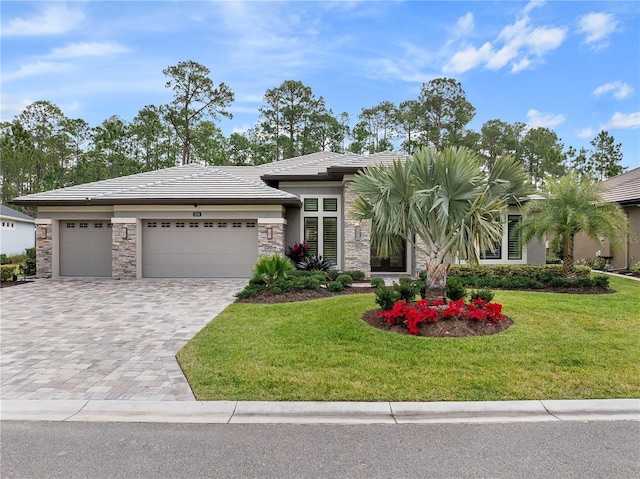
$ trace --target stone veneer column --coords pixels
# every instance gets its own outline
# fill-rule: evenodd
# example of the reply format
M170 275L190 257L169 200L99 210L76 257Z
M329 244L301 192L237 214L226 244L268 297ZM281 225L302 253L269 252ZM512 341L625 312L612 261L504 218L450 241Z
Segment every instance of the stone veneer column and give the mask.
M416 270L415 272L416 278L420 272L425 270L428 262L428 257L425 253L421 251L416 248L415 252ZM416 245L424 249L425 249L425 243L421 238L416 236Z
M137 225L137 220L134 218L113 218L112 223L112 279L137 279L137 242L138 238Z
M345 182L343 186L344 214L344 228L343 232L344 254L344 261L343 270L347 271L352 270L359 270L364 272L367 279L371 276L370 253L370 220L355 220L352 215L351 205L353 205L356 194L349 188L350 182Z
M269 256L277 253L283 256L285 255L285 237L286 219L271 218L259 218L257 222L258 230L258 257ZM268 233L270 229L272 233Z
M52 220L48 219L40 220L36 219L36 278L40 279L51 278L53 271L53 248L52 239L53 235Z

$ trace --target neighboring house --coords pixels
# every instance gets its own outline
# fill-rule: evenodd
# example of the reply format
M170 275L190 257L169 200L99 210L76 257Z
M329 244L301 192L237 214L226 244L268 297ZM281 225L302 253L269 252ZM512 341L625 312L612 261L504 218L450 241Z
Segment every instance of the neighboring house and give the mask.
M341 270L363 270L369 277L372 273L397 272L413 275L427 263L408 246L391 259L380 259L370 247L368 224L356 222L349 213L355 195L348 187L355 174L365 166L391 164L399 156L390 152L366 156L321 152L259 166L223 167L191 164L20 197L14 200L15 204L37 206L37 273L39 277L76 276L112 277L118 279L199 277L248 278L258 257L275 253L286 254L287 247L305 241L314 253L333 260ZM536 242L522 248L516 246L513 228L508 227L500 249L488 262L519 263L544 263L544 247ZM515 223L519 218L517 209L512 209L505 222Z
M34 218L1 204L0 209L1 230L0 228L0 253L10 256L24 254L27 248L31 248L35 246L35 222Z
M640 167L606 180L601 183L607 190L604 196L607 201L618 203L627 215L629 233L628 237L614 238L602 238L600 242L594 241L582 233L576 236L574 248L574 256L575 260L590 259L600 257L605 259L614 270L627 270L636 263L640 261Z

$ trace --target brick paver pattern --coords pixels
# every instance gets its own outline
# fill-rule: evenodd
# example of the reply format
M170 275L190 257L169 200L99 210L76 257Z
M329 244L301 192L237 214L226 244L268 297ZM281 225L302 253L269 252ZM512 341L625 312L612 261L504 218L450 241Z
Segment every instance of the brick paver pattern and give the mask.
M96 400L100 399L155 400L195 400L174 355L202 328L235 299L233 295L247 283L242 280L150 280L118 281L107 279L49 279L0 289L0 314L0 398L5 399L37 399Z

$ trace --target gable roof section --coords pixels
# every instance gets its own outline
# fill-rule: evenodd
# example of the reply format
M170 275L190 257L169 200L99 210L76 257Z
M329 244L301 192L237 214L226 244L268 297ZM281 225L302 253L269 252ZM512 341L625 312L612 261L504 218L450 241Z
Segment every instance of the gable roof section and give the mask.
M31 223L35 223L35 219L30 216L15 210L4 205L0 205L0 216L3 218L7 218L15 220L27 222Z
M606 201L615 202L622 204L629 204L640 203L640 167L639 167L617 176L608 179L602 182L602 185L608 190L604 195Z
M128 204L187 204L191 203L208 204L300 204L296 196L268 186L258 179L253 180L235 175L221 168L210 167L194 164L181 166L101 181L20 197L13 200L14 204L59 205L105 205Z

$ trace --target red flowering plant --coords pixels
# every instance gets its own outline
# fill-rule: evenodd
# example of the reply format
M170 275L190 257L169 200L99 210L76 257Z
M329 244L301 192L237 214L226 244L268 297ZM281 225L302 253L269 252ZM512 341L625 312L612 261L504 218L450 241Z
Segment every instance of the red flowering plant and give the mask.
M412 303L402 300L395 303L391 310L378 312L378 317L385 320L387 324L405 324L410 335L418 335L421 323L432 322L437 322L441 319L459 319L479 321L487 321L491 323L497 323L506 319L502 313L502 305L497 303L490 303L480 298L474 300L467 305L463 298L447 303L442 300L433 301L423 300Z
M309 255L309 245L305 242L299 243L295 242L293 246L288 247L288 250L286 256L288 257L297 265L305 260Z

